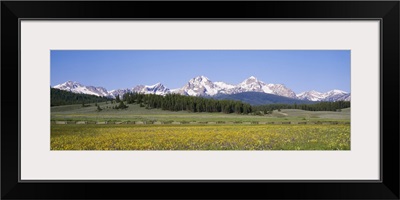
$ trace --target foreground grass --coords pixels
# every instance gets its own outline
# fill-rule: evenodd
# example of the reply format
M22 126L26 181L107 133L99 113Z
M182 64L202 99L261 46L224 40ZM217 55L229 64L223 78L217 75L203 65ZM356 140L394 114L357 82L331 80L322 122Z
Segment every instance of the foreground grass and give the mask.
M342 124L338 125L59 125L51 124L51 150L350 150L350 125L346 125Z

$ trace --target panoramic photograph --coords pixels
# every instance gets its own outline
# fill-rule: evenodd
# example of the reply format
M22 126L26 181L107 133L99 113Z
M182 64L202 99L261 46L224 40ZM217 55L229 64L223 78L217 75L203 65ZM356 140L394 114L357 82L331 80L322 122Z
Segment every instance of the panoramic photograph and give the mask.
M50 60L50 107L51 111L50 132L50 150L251 150L351 150L350 122L351 110L350 50L52 50Z

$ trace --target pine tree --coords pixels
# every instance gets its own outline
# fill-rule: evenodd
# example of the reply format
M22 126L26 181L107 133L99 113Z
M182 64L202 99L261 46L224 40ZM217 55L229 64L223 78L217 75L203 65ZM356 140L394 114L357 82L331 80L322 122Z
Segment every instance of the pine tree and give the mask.
M129 106L127 106L122 102L124 101L120 101L120 103L117 108L118 109L124 109L128 107Z
M116 97L116 103L119 103L120 102L120 98L118 94Z

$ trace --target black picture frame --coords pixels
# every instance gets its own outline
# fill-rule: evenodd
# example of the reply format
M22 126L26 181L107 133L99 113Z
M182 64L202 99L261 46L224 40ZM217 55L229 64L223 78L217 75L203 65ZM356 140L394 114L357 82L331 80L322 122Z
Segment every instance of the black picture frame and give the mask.
M399 59L399 13L400 5L399 1L280 1L254 1L250 2L234 1L200 1L196 2L180 1L171 2L163 1L115 1L1 1L1 93L3 97L1 103L1 199L8 199L195 199L215 198L234 199L251 199L255 198L270 199L399 199ZM181 181L108 182L82 181L38 182L19 182L19 141L18 134L21 128L19 124L21 108L20 103L20 80L16 77L19 72L19 23L21 18L26 19L176 19L184 20L245 19L334 19L338 20L357 19L381 19L381 148L381 181L334 182L304 181L291 182L285 181ZM155 191L150 193L146 191Z

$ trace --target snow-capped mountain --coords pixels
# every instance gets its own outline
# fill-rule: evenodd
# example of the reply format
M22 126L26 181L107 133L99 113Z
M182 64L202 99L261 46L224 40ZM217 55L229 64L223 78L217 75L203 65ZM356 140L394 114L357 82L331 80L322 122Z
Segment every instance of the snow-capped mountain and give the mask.
M303 92L297 95L297 98L302 100L317 101L350 101L351 99L351 94L344 91L338 90L335 89L324 93L318 92L314 90L306 92Z
M236 88L235 87L235 85L229 84L222 82L214 82L214 83L218 88L227 90L232 89Z
M229 84L222 82L214 82L215 87L218 91L218 94L231 94L235 92L236 85L235 87L235 85Z
M277 95L289 98L312 101L340 101L338 100L350 101L351 97L350 93L339 90L332 90L325 93L321 93L313 90L311 91L301 93L296 95L293 91L282 84L265 83L252 76L248 78L236 85L220 82L214 82L204 76L197 76L197 77L190 79L182 88L170 89L160 83L148 86L146 85L138 85L130 89L119 89L108 91L104 87L85 86L77 82L70 81L54 86L54 88L70 91L76 93L90 94L93 95L114 98L118 95L121 97L126 93L131 92L162 95L173 93L192 96L204 96L227 95L236 94L246 92L257 92Z
M245 92L260 92L279 95L292 98L296 98L296 94L291 90L287 88L281 84L267 84L263 82L258 80L256 77L252 76L237 85L228 84L223 82L213 82L204 76L199 76L190 80L184 87L178 89L172 90L176 93L193 96L213 96L219 94L235 94Z
M280 84L267 84L263 82L258 80L256 77L252 76L245 80L241 83L236 86L236 89L234 93L249 92L262 92L270 94L273 94L286 97L292 98L296 98L296 94L290 89L286 88L284 85Z
M312 91L304 92L303 92L299 94L297 94L297 98L299 99L313 101L322 101L325 97L326 96L322 93L318 92L314 90L310 90Z
M109 96L109 95L106 89L102 87L86 86L83 85L77 82L69 81L65 82L65 83L54 86L54 88L55 88L68 91L75 93L87 94L99 96Z
M119 95L119 97L121 97L126 93L130 92L133 90L126 88L128 89L120 89L112 90L108 92L108 97L115 98Z
M150 94L164 95L170 93L170 89L166 88L163 84L159 83L149 86L145 85L139 85L132 88L131 92L141 93Z
M349 93L347 94L346 94L336 99L335 101L351 101L351 94Z
M325 101L333 101L344 100L348 99L349 102L350 100L350 94L346 92L339 90L331 90L326 93L325 92L326 96L324 100Z
M205 76L199 76L194 78L189 80L189 81L186 85L179 89L175 89L174 92L179 94L193 96L212 96L218 93L220 88L217 86Z

